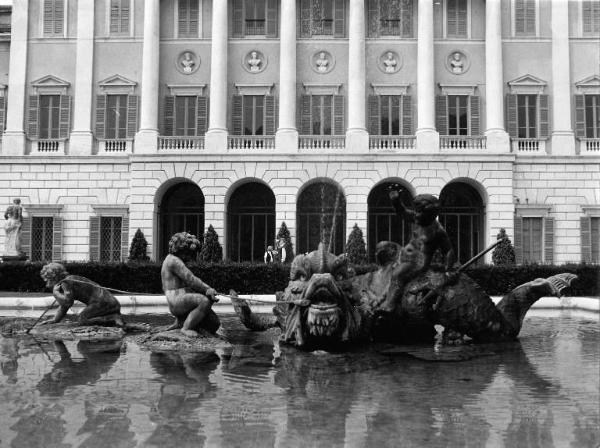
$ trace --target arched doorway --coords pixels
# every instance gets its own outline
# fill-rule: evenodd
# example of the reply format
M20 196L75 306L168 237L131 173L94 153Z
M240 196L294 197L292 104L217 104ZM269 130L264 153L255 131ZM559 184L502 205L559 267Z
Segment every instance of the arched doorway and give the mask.
M228 227L227 238L228 258L234 261L263 261L263 256L267 246L274 244L275 234L275 197L270 188L263 184L256 182L251 182L239 186L233 193L229 201L227 219Z
M168 243L171 236L175 233L185 231L193 234L201 239L204 231L204 196L201 190L196 184L189 182L181 182L169 188L164 195L158 208L159 226L159 255L162 260L168 253Z
M463 182L454 182L445 186L440 194L441 210L439 221L444 226L459 260L461 264L467 261L482 250L484 233L483 228L485 209L481 196L473 187Z
M407 244L411 237L412 233L412 224L397 216L389 198L390 187L398 184L394 182L385 182L378 185L372 189L368 197L368 221L367 225L368 237L368 248L369 256L371 261L375 261L375 249L378 242L383 241L393 241L403 246ZM405 188L400 186L395 188L400 189L401 200L406 206L411 207L413 202L413 198L410 192Z
M298 198L297 207L298 253L310 252L317 249L319 242L323 241L332 253L339 254L344 252L345 244L346 212L346 201L343 192L335 185L324 182L318 182L310 185L303 190Z

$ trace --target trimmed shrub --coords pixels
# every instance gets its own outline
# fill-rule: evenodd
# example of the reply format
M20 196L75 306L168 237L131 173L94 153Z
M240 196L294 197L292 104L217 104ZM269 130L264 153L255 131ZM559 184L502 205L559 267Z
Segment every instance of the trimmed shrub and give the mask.
M293 246L290 235L289 231L285 222L282 222L281 226L277 234L276 239L278 242L283 240L284 246L286 253L286 260L279 260L283 263L288 263L292 261L294 257Z
M130 248L128 260L136 262L145 262L149 261L149 257L147 255L147 246L148 244L145 238L143 233L140 228L138 228L132 240Z
M218 235L211 224L209 226L204 236L204 242L201 250L199 256L199 262L214 263L222 261L223 257L223 251L218 239Z
M497 236L497 240L502 240L494 249L492 253L492 260L494 265L499 266L511 266L515 265L515 253L511 241L508 237L504 228L501 228Z
M362 265L367 263L366 245L364 240L362 231L356 223L355 224L348 238L345 251L348 257L350 263L358 265Z

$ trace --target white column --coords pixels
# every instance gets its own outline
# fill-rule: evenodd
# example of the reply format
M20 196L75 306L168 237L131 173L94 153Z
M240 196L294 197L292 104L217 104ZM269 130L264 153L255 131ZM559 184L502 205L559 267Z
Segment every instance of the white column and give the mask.
M24 124L26 85L28 26L28 0L13 0L11 26L11 37L9 67L9 77L7 101L7 121L2 143L2 155L23 155L25 151L26 137L25 139Z
M348 122L346 136L346 151L351 152L368 152L368 135L365 124L366 78L365 49L365 15L364 0L349 0L349 28L348 83L347 117Z
M69 155L88 155L92 154L93 145L92 122L93 78L94 58L94 0L77 0L77 31L76 54L76 66L73 108L73 127L70 135L69 148Z
M298 132L296 126L296 0L281 0L281 7L280 14L281 18L280 27L280 70L279 93L279 127L276 134L276 149L282 151L295 151L298 147Z
M486 131L487 149L496 152L510 152L510 139L504 127L504 110L503 77L502 39L501 20L501 0L489 0L485 2L486 12L485 58L486 76Z
M416 147L418 151L433 152L439 151L439 135L435 127L434 57L433 22L433 0L418 0L418 25L417 48L417 111L418 115L416 135Z
M569 155L575 155L575 139L572 124L570 77L569 30L569 15L568 2L564 0L556 0L551 2L552 10L552 17L551 21L552 29L552 123L551 150L552 154Z
M140 123L140 128L136 136L134 149L136 153L156 153L158 146L158 112L159 90L159 62L160 28L159 16L160 12L160 0L145 0L144 5L144 27L142 65Z
M227 1L221 0L213 0L212 7L212 32L211 55L210 94L210 99L209 128L206 134L205 141L206 150L221 151L227 150L227 83L228 45L228 20Z

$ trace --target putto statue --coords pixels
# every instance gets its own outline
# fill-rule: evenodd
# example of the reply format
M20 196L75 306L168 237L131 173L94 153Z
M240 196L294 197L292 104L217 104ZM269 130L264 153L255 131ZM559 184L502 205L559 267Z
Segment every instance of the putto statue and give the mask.
M23 213L20 199L17 198L13 200L13 204L8 207L5 212L4 217L6 221L4 227L6 233L5 248L5 257L14 257L19 258L25 256L21 251L21 237L23 217Z

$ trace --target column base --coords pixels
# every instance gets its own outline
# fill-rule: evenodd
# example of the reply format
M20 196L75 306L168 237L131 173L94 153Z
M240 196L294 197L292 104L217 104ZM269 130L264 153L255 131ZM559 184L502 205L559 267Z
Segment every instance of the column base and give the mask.
M564 155L571 156L576 155L576 151L575 138L574 133L569 131L557 131L552 133L551 140L551 155Z
M368 132L364 129L351 129L346 132L346 137L345 146L346 152L353 153L367 153L369 149L369 136Z
M134 148L134 153L139 154L154 154L158 152L158 130L141 130L135 135Z
M7 155L20 156L25 155L26 143L26 137L24 132L16 132L6 131L2 137L2 146L1 155Z
M501 129L492 129L485 132L486 140L486 149L489 151L499 153L511 153L511 147L509 134L505 131Z
M226 129L210 129L206 132L205 139L205 150L213 152L226 152L228 145L228 133Z
M278 129L275 136L275 141L276 151L281 152L298 152L299 143L298 139L299 135L298 131L295 129Z
M91 132L83 131L74 131L70 133L69 144L69 155L80 156L85 156L93 154L94 146L94 137Z
M415 147L416 151L421 152L440 152L440 144L439 133L434 129L427 128L429 129L423 129L417 130L415 134L416 138L416 143Z

